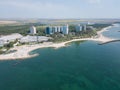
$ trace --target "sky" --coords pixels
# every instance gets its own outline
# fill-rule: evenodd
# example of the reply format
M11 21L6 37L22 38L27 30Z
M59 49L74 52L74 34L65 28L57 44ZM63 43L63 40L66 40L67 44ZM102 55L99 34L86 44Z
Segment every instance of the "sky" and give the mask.
M120 0L0 0L0 18L120 18Z

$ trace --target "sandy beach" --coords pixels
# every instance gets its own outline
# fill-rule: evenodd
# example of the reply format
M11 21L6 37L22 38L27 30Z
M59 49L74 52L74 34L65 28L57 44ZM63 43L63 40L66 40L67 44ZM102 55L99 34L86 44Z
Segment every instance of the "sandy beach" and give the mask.
M41 48L45 48L49 47L58 48L66 46L66 44L74 41L83 41L88 40L100 42L104 43L107 42L114 40L114 39L109 38L102 35L103 32L108 31L106 30L110 28L113 26L108 26L110 27L107 27L103 29L102 30L97 32L98 35L95 37L89 38L75 39L68 41L60 43L45 42L45 43L40 44L30 45L16 46L15 47L10 49L11 50L17 50L17 51L12 53L6 54L4 54L0 55L0 60L12 60L21 59L34 57L38 55L39 54L35 54L31 55L29 53L34 50Z

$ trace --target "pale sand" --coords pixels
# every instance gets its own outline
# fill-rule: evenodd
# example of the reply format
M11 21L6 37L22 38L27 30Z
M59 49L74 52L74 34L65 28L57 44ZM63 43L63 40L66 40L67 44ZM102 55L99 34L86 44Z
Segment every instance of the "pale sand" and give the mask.
M0 20L0 24L13 24L18 22L16 21L5 21L7 20L3 21Z
M0 55L0 60L12 60L21 59L34 57L38 55L39 54L35 54L31 55L29 54L30 52L39 48L43 48L52 47L56 48L65 47L67 43L73 42L76 41L82 41L89 40L96 41L104 43L104 42L108 42L113 40L115 39L108 38L102 35L103 31L104 33L108 28L112 28L110 27L109 27L102 29L102 30L97 32L98 36L96 37L89 38L77 39L72 40L60 43L56 43L48 42L41 44L31 45L17 46L13 48L10 49L13 50L18 50L16 52L8 54L4 54Z

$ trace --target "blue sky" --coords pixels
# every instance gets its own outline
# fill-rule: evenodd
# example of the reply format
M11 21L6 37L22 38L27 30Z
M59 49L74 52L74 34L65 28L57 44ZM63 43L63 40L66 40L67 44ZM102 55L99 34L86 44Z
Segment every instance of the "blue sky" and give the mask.
M120 18L120 0L0 0L0 18Z

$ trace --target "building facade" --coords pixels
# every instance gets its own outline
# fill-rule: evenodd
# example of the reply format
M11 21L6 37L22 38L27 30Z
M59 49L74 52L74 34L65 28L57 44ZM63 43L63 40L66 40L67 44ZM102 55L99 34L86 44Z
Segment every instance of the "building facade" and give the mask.
M68 34L69 33L69 29L68 24L64 26L63 27L63 32L61 33L65 34Z
M82 31L83 27L82 25L78 24L76 27L76 32L78 32Z
M45 33L48 34L53 34L55 30L55 28L51 27L46 27L46 29Z
M21 34L17 33L14 33L10 35L1 36L0 39L0 46L2 46L11 42L15 42L13 41L18 40L23 37Z
M87 29L87 25L84 25L83 28L84 31L88 30Z
M38 33L36 31L36 27L32 26L30 28L30 34L34 35L34 34Z
M40 42L45 42L49 40L50 39L52 39L50 37L42 36L32 36L26 35L28 36L23 37L20 39L20 43L27 43Z
M68 34L69 33L69 29L68 25L64 25L66 26L50 26L46 27L45 33L48 34L53 34L58 32L64 34Z

